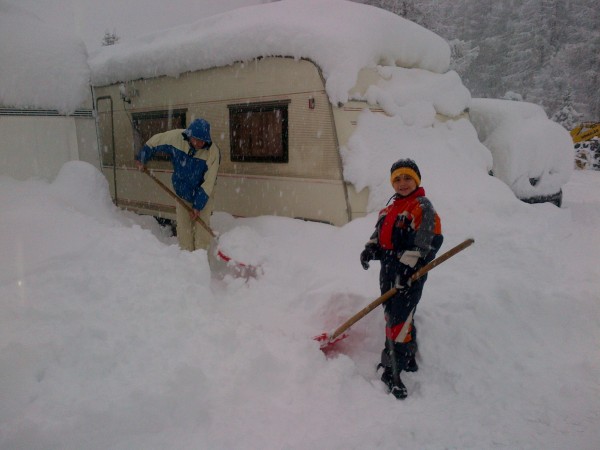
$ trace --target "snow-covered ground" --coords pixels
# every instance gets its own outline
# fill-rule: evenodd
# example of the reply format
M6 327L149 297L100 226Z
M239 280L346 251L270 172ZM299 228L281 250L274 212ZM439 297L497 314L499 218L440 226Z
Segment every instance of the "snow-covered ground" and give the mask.
M499 149L519 138L513 154L536 155L507 168L538 168L551 174L572 156L559 138L528 153L529 122L488 129L505 107L482 111L478 131L467 119L439 121L435 113L455 115L469 106L470 96L455 73L446 71L448 47L422 28L419 39L406 40L414 26L393 15L348 2L307 0L263 4L264 15L245 9L99 51L88 60L93 78L110 83L121 75L197 69L209 64L283 53L297 58L308 57L322 65L332 103L358 95L348 91L364 64L385 74L384 80L364 93L366 101L378 103L390 116L363 112L347 145L341 149L345 178L358 189L369 187L369 215L340 228L279 217L237 219L218 211L210 224L220 233L219 246L236 259L262 266L258 279L220 278L210 271L206 251L184 252L154 220L118 210L111 203L107 182L96 168L78 160L65 164L55 180L0 178L0 449L351 449L443 448L596 449L600 440L600 278L600 173L562 171L557 186L564 184L564 206L522 204L506 184L487 174L493 157L476 136L484 130ZM402 402L387 395L374 370L385 338L380 307L355 325L335 356L327 359L312 336L332 330L378 296L378 266L364 272L357 258L374 225L376 212L392 194L388 168L399 157L414 157L420 166L424 188L441 216L445 240L442 252L472 236L476 244L432 271L417 313L420 371L403 376L410 396ZM13 42L20 30L19 46L0 50L1 61L14 61L33 75L28 81L13 64L0 64L0 104L24 107L77 108L88 83L85 49L71 40L42 33L29 38L28 27L39 24L8 0L0 0L0 35ZM68 80L40 75L62 60L82 69L68 92L52 89ZM373 32L343 40L330 25L343 16L346 36L357 22ZM312 22L301 14L301 4L322 8L323 14ZM43 43L49 48L31 60L25 50ZM542 118L533 130L543 138L549 121ZM214 52L201 53L196 40L213 44ZM277 27L269 29L262 20L283 19ZM356 53L346 53L340 43L350 44ZM21 25L6 27L15 15ZM528 105L514 102L514 107L525 112ZM377 66L388 61L401 67Z
M363 272L357 257L374 224L374 214L340 228L277 217L235 219L221 212L212 217L223 246L235 241L239 258L255 255L265 273L255 280L211 276L205 251L185 252L152 220L117 210L110 201L107 183L96 169L82 162L67 163L55 181L0 179L0 449L225 449L446 448L595 449L600 441L600 271L597 260L600 253L600 173L578 170L566 186L564 207L522 204L504 187L487 204L449 203L444 192L431 196L441 213L446 238L442 251L471 236L476 244L431 272L416 318L420 338L419 372L403 376L410 395L404 402L387 395L374 370L384 339L382 310L378 309L357 323L346 340L338 344L339 355L327 359L312 336L332 330L378 295L377 267ZM484 185L470 184L473 190L485 189Z

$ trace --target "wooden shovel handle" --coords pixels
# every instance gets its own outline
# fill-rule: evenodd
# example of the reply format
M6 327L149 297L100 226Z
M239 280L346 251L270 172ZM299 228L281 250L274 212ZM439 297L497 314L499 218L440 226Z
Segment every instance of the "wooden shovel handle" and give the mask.
M145 167L141 170L146 174L152 179L168 194L173 198L186 210L191 213L193 210L185 201L178 196L167 186L155 176ZM206 231L210 233L213 238L217 237L214 232L201 218L196 216L195 219Z
M378 306L382 304L397 293L399 289L395 288L392 288L376 299L360 311L351 317L334 331L334 333L329 337L329 342L333 341L351 326ZM469 246L474 243L474 239L468 239L454 247L421 268L411 276L410 281L415 281L440 264Z

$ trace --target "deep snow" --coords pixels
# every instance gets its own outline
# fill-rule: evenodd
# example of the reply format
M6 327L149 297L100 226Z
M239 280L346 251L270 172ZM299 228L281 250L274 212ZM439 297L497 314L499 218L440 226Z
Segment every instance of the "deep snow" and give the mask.
M237 259L262 265L264 272L258 279L217 278L211 274L205 252L181 253L174 240L152 220L117 210L110 201L106 181L96 169L82 162L67 162L55 181L0 179L0 449L298 448L379 448L596 448L600 438L600 309L598 256L600 248L600 182L597 172L576 172L564 187L565 207L523 204L505 183L487 174L493 163L491 153L477 138L483 132L518 155L529 135L547 137L548 120L521 120L521 126L497 120L507 109L507 102L480 115L477 131L467 119L439 122L435 113L455 115L471 104L471 98L454 72L439 74L416 68L376 67L386 78L363 95L383 107L390 117L364 111L342 155L345 177L358 189L369 187L369 211L378 211L392 193L388 176L390 164L399 157L414 157L421 169L425 189L441 216L445 238L443 251L471 236L475 245L433 271L416 315L420 344L420 372L404 376L410 397L402 403L386 395L374 371L383 342L383 320L380 308L355 325L336 358L326 359L311 336L332 330L378 295L377 264L365 273L357 257L374 226L375 212L340 228L277 217L235 219L222 212L214 214L211 225L221 233L220 245ZM328 52L310 32L309 20L304 28L291 28L288 44L300 45L292 55L319 58L330 69L328 91L333 102L346 95L361 64L374 65L382 60L381 48L366 38L349 61ZM47 100L52 106L77 105L78 90L53 95L60 76L34 83L0 80L1 103L13 95L18 101ZM563 176L548 179L560 186L572 174L562 166L572 157L560 138L534 151L536 158L519 162L523 175L536 168ZM404 56L421 49L437 63L445 61L445 52L434 37L404 42ZM148 35L145 55L158 55L193 29L190 25L167 33L168 39ZM116 46L94 56L96 74L115 74L122 56ZM235 27L247 17L234 12L218 19ZM49 33L46 43L62 51L62 40ZM77 59L85 53L77 45L63 57ZM35 61L44 64L57 63L49 51ZM290 15L282 6L299 2L279 2L267 7ZM385 48L383 59L396 60L396 48ZM513 132L523 133L519 146L512 146ZM267 40L267 53L278 48L278 40ZM131 69L146 70L144 58ZM259 26L246 37L258 40ZM4 75L18 74L3 63ZM524 113L528 104L510 103ZM37 77L41 66L26 66ZM234 46L223 57L237 57ZM17 30L27 37L27 23ZM72 86L85 85L83 75ZM351 11L369 11L356 4ZM24 37L23 46L37 42ZM489 123L506 125L488 130Z
M472 235L476 244L432 272L416 316L420 339L419 372L405 375L410 397L402 402L387 395L373 370L383 343L383 318L379 308L356 324L335 358L327 359L311 336L333 329L377 296L377 267L363 272L357 256L373 228L375 214L340 228L277 217L236 219L219 212L211 224L221 233L221 242L241 251L240 237L247 237L245 250L258 255L265 273L257 279L212 278L204 251L184 252L150 219L119 211L110 202L106 181L95 168L82 162L67 163L53 183L0 177L0 311L0 449L31 449L176 449L493 448L595 449L600 439L599 271L600 179L597 172L576 172L565 188L565 207L522 204L510 194L493 196L485 204L449 203L443 193L431 196L441 213L446 240L442 251Z

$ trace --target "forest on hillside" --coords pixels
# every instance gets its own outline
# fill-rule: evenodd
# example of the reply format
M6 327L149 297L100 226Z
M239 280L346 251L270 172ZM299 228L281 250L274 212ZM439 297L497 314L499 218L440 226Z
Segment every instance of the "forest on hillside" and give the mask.
M421 25L446 39L452 47L452 68L458 72L474 97L522 100L542 105L549 116L569 129L578 121L600 121L600 6L593 0L363 0L357 0L393 12Z

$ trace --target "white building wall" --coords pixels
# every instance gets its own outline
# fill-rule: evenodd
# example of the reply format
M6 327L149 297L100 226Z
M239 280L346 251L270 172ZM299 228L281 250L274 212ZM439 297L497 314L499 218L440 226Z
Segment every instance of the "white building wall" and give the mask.
M54 179L65 162L73 160L85 160L99 168L94 120L90 113L88 117L66 116L39 113L32 115L15 112L11 115L4 112L0 117L0 175L7 175L17 179L24 180L33 177L45 179L49 181Z

